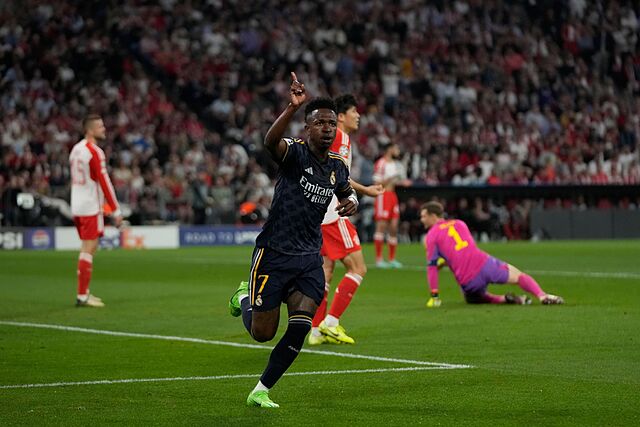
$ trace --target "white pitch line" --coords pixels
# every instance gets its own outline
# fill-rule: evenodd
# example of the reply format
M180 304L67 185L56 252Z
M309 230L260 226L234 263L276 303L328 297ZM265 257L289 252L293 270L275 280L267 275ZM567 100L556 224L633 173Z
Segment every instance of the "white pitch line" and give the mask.
M553 276L568 277L604 278L627 279L631 279L635 280L640 279L640 273L632 272L600 272L578 271L565 271L543 270L532 270L526 269L526 272L533 274ZM412 265L405 265L398 270L421 271L426 271L426 264L422 266ZM375 264L368 264L369 267L375 268Z
M255 378L260 376L260 374L239 374L237 375L201 376L181 377L155 378L142 378L107 380L68 382L40 383L28 384L0 385L0 389L15 389L38 388L90 385L102 385L159 382L216 380L233 379ZM458 369L449 367L421 366L419 367L391 368L342 370L330 371L314 371L285 373L284 376L336 375L355 374L377 373L398 372Z
M114 336L153 339L161 340L187 342L212 345L217 345L244 348L272 350L272 347L255 344L248 344L206 339L174 336L125 332L93 329L61 325L24 322L4 321L0 321L0 325L49 329ZM399 363L415 365L430 366L453 369L461 369L474 367L470 365L433 362L405 359L383 357L330 351L302 349L302 352L313 354L377 361Z
M640 279L640 272L600 272L578 271L565 271L543 270L532 270L526 269L527 272L534 274L553 276L568 277L606 278L627 279L631 279L635 280ZM414 271L426 271L426 265L410 265L406 264L399 268L397 270ZM189 259L181 260L182 263L191 263L198 264L211 263L210 259L200 258ZM229 265L237 265L246 264L246 261L225 260L222 264ZM376 265L370 263L366 265L372 268L376 268ZM338 264L337 268L343 268L342 264Z
M629 279L640 279L640 273L628 272L587 272L565 271L539 270L527 270L534 274L555 276L574 277L608 278Z

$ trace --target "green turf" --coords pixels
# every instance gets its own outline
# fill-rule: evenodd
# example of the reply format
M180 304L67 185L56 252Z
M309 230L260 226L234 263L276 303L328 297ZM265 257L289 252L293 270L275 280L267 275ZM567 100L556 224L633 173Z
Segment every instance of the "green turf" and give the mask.
M466 306L449 272L441 273L443 306L435 311L423 308L427 297L423 250L419 245L399 247L399 258L407 267L401 270L378 270L372 267L342 322L357 342L354 346L323 346L318 349L395 358L473 365L471 369L284 377L270 395L282 407L276 411L246 407L244 402L268 359L268 350L0 325L0 385L102 380L255 374L252 378L71 386L23 389L0 389L0 425L250 425L478 425L640 425L640 241L492 244L484 247L491 253L533 274L547 291L565 296L566 306ZM247 277L251 247L187 249L171 251L100 251L95 258L92 290L108 304L105 309L74 308L76 252L0 252L0 320L53 324L116 331L188 337L252 344L239 319L228 316L227 301L241 279ZM291 368L291 372L409 367L405 364L303 353ZM518 288L492 287L499 293ZM371 247L365 248L365 256L372 261Z

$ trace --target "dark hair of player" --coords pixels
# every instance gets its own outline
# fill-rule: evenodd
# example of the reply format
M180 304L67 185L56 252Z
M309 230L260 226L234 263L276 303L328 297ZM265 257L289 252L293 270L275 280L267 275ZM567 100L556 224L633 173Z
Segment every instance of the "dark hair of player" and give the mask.
M443 217L444 215L444 208L442 204L436 201L431 201L426 203L421 206L421 211L425 210L430 214L434 214L439 217Z
M305 121L307 120L309 115L314 111L320 109L328 109L336 112L336 104L331 98L319 97L315 98L308 103L305 108Z
M100 115L96 114L87 114L82 121L82 127L84 132L86 132L93 121L100 120L102 119Z
M335 98L336 110L335 110L337 114L343 114L347 112L351 107L357 107L357 102L355 98L352 94L344 94Z
M383 153L386 153L389 149L395 145L393 142L390 142L383 144L381 147Z

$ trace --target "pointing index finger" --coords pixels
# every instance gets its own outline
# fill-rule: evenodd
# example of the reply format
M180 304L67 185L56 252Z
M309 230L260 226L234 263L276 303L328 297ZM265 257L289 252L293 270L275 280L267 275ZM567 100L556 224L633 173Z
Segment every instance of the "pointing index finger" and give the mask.
M297 77L295 73L295 72L292 71L291 73L291 77L292 77L294 83L299 83L297 79Z

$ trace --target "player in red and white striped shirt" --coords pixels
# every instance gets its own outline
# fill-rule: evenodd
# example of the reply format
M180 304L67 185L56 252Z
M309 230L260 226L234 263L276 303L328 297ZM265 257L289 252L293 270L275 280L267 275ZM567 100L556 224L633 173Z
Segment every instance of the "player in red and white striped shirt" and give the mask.
M334 196L327 210L322 226L323 245L320 252L323 257L323 268L325 276L325 291L323 299L312 321L312 330L307 342L311 345L327 343L354 343L353 338L349 337L339 321L341 316L350 304L353 297L360 285L367 270L356 228L347 218L339 216L335 209L339 200ZM346 162L350 170L352 162L352 149L349 134L356 131L359 126L359 116L355 97L349 93L336 98L338 129L333 143L330 150L340 155ZM327 313L328 294L336 263L339 259L347 270L337 287L331 304ZM358 193L374 197L382 193L382 186L377 185L365 186L350 178L351 185Z
M78 263L77 273L78 277L77 306L104 307L102 300L90 294L89 287L92 271L93 257L98 247L98 239L104 234L104 216L105 204L117 227L121 224L122 218L120 209L113 186L107 172L105 155L102 149L96 144L106 138L106 129L102 119L99 115L87 115L82 124L86 137L73 146L69 158L72 182L71 193L71 208L77 230L82 243Z
M398 268L402 266L395 258L398 241L397 237L399 220L399 206L398 199L395 189L397 183L406 178L404 168L397 159L400 154L398 144L390 143L384 147L384 155L374 164L374 174L373 178L375 183L383 185L385 190L383 194L377 196L374 209L374 219L376 223L376 230L374 234L374 241L376 256L376 265L381 268L385 268L389 267ZM389 263L385 262L383 258L382 251L384 243L385 235L387 233L387 242L389 249Z

